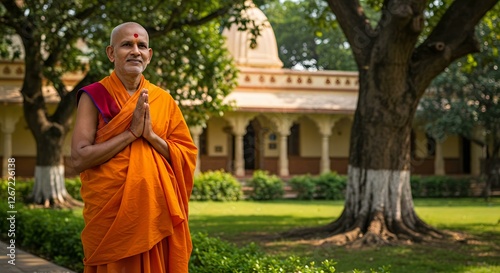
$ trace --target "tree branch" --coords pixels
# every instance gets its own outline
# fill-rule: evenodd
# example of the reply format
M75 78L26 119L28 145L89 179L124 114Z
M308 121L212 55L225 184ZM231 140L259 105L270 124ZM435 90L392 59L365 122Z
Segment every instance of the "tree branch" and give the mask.
M2 23L4 23L10 27L15 28L17 33L21 34L22 25L24 24L17 22L17 20L23 20L20 18L25 18L23 14L21 9L17 6L15 0L1 0L2 5L3 4L7 11L6 15L1 17L2 19Z
M65 46L76 38L77 32L72 28L68 28L68 30L73 32L66 32L65 35L66 42L59 42L55 48L51 52L51 53L44 62L44 67L53 67L58 62L60 54L62 53ZM68 17L68 19L61 21L59 25L58 24L58 29L61 29L66 23L70 21L74 21L78 24L85 19L89 17L93 14L95 10L99 8L99 6L105 3L101 0L98 4L90 6L90 7L83 10L76 14L72 17Z
M369 22L369 20L365 14L358 0L350 1L326 0L335 15L338 22L343 30L352 49L355 60L359 68L362 68L366 66L367 56L370 51L365 49L368 47L372 47L373 43L374 31Z
M85 77L75 86L71 92L67 92L63 95L60 94L61 100L56 110L50 119L53 121L64 125L68 120L71 116L74 110L76 102L76 94L78 90L87 85L97 80L97 76L92 73L86 73Z
M199 26L204 24L210 21L220 17L226 15L229 10L231 9L232 5L227 5L229 6L222 7L203 17L199 18L190 19L177 22L174 22L175 17L172 17L166 25L160 31L154 27L145 27L149 33L150 37L157 37L165 34L171 31L176 29L180 29L186 26Z
M416 85L416 89L422 94L435 76L442 72L445 68L455 60L470 53L479 52L479 46L478 40L475 34L475 27L487 12L494 7L498 0L484 0L480 1L456 0L451 5L428 37L415 51L412 57L412 66L414 77L414 81Z

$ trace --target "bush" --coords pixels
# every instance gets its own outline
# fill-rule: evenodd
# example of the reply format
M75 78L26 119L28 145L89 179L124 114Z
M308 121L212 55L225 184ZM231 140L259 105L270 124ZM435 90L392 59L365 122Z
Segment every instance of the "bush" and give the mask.
M300 258L295 256L291 256L284 260L268 255L258 249L254 243L244 247L238 247L230 243L222 241L216 238L211 238L204 234L198 233L193 236L193 251L190 262L189 268L189 272L196 273L211 273L216 272L220 273L247 272L257 273L290 272L302 272L306 273L321 272L335 272L334 262L329 260L322 261L322 264L317 266L313 263L307 263Z
M21 205L17 208L16 221L16 230L23 230L15 234L16 245L33 253L77 272L83 272L83 251L80 236L84 226L83 217L74 215L71 210L30 209ZM192 235L193 251L190 259L189 272L194 273L228 273L239 272L246 273L301 272L308 273L335 272L334 262L326 259L319 266L312 262L307 262L300 257L292 256L285 259L266 254L253 243L243 247L238 247L234 244L223 241L217 238L210 238L205 234L197 233ZM0 218L7 219L7 203L0 204ZM1 224L0 229L2 239L6 239L9 227Z
M7 180L4 179L0 179L0 199L4 199L7 200L8 190L9 186L15 188L16 198L16 202L22 203L27 201L31 195L33 190L34 182L33 178L28 179L24 178L17 178L15 185L9 184ZM81 201L82 200L80 192L81 185L81 181L79 177L73 178L66 178L65 181L66 189L69 195L73 196L72 197Z
M75 217L71 210L34 209L30 209L19 203L16 206L15 226L16 232L14 238L17 246L46 259L51 260L60 265L79 272L83 272L83 251L80 236L84 226L84 222L82 217ZM0 217L7 220L8 214L7 203L0 204ZM2 239L13 239L7 238L9 226L3 224L0 228L0 235Z
M466 178L457 178L446 176L412 176L410 180L413 198L422 197L467 197L471 195L471 180Z
M347 184L347 177L339 175L335 172L330 172L319 175L321 176L316 177L316 199L335 200L340 200L345 198L345 192Z
M241 183L229 173L226 173L222 171L209 171L196 176L194 180L194 184L191 196L191 200L202 201L212 200L213 201L236 201L241 199L243 195Z
M66 178L65 181L66 189L69 195L78 200L82 201L81 192L81 182L80 177L76 177L72 178Z
M254 190L249 194L249 198L253 200L273 200L282 198L284 194L284 182L280 178L275 175L269 175L267 171L257 170L253 172L253 177L246 183Z
M297 197L296 198L300 200L313 200L316 194L316 182L313 176L309 174L305 174L307 175L300 175L292 177L288 182L289 183L292 190L297 193Z

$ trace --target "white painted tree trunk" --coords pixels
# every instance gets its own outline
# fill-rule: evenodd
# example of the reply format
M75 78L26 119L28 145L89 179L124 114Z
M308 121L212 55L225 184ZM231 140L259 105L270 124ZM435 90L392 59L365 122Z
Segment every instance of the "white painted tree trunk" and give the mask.
M35 182L32 197L35 203L39 204L43 204L48 207L52 202L60 203L64 203L66 201L66 197L68 197L68 193L65 186L64 165L59 165L55 166L35 166Z
M359 168L349 166L349 181L346 196L346 204L353 213L353 217L357 218L360 216L364 217L378 213L382 213L385 219L392 219L398 221L402 220L402 207L409 208L413 208L413 203L409 184L410 180L410 172L397 170L367 170L363 171Z

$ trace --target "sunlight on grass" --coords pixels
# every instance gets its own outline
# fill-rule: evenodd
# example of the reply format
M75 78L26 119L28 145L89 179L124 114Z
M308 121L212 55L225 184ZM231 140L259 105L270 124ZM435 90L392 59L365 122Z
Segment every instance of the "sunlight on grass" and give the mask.
M466 232L475 236L477 240L465 244L449 245L428 245L388 246L369 249L356 250L329 245L312 245L302 241L275 241L262 246L268 253L286 257L293 254L318 262L327 259L333 259L338 262L336 266L337 272L351 273L353 268L369 271L382 266L391 265L391 272L416 273L436 272L451 273L473 273L500 272L500 197L486 204L482 199L463 198L459 199L414 199L416 213L426 222L438 228ZM204 232L230 241L244 243L253 239L255 234L271 234L299 227L324 225L339 217L343 209L344 201L308 201L281 200L265 202L241 201L237 202L190 202L190 227L193 232Z

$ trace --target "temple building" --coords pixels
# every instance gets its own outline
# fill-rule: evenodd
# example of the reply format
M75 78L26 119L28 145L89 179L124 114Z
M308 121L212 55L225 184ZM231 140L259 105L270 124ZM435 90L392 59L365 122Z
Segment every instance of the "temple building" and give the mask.
M331 171L347 174L350 135L353 116L356 106L359 86L357 72L339 71L302 71L284 68L278 54L277 42L271 26L264 28L255 48L249 48L249 33L238 31L235 26L224 31L228 47L240 72L236 89L225 100L234 103L235 107L221 117L210 118L204 126L191 127L192 137L199 148L198 172L221 169L240 177L250 176L254 170L266 170L281 177L287 177L300 174L318 174ZM18 176L33 176L34 172L36 152L35 142L23 118L22 99L20 91L24 74L24 64L20 61L0 61L0 151L2 176L6 176L7 159L14 156L16 160L16 172ZM483 153L480 147L459 136L451 136L442 143L433 143L419 127L415 126L412 141L412 173L425 175L438 174L464 174L479 175L480 163ZM68 133L64 149L66 176L76 176L71 166L70 155L70 144L72 132ZM50 108L54 108L59 99L56 92L49 87L45 87L45 97ZM258 22L268 21L266 15L254 5L247 13ZM68 75L65 79L67 86L75 85L82 75Z

